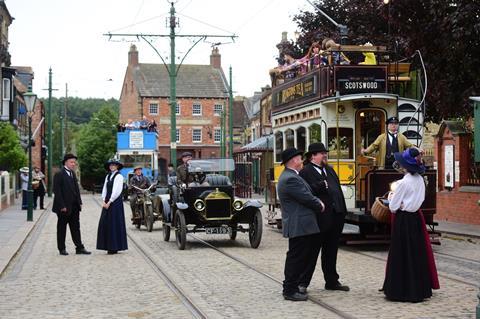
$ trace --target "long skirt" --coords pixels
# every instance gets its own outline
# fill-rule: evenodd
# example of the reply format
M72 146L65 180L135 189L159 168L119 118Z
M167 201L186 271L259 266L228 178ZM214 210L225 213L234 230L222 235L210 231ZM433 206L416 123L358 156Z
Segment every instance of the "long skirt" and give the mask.
M128 249L123 203L121 197L119 197L110 205L109 209L102 209L98 227L96 249L100 250L119 251Z
M387 299L395 301L420 302L432 296L432 288L438 289L439 287L434 260L422 215L418 212L413 213L411 212L397 211L393 220L391 243L387 262L386 273L383 289Z

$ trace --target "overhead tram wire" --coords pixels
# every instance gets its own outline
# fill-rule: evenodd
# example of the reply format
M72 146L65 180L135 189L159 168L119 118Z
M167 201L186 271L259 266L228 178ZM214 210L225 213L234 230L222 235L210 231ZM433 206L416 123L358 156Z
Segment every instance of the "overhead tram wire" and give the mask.
M234 34L238 34L238 32L246 26L254 19L263 11L268 7L275 2L279 1L277 0L271 0L261 8L252 14L251 16L244 20L244 22L239 25L239 27L235 30Z
M143 7L145 0L142 0L142 3L140 5L139 9L138 9L136 14L132 22L132 25L131 26L134 26L139 14ZM130 27L128 31L129 32L130 32L130 28L132 27Z

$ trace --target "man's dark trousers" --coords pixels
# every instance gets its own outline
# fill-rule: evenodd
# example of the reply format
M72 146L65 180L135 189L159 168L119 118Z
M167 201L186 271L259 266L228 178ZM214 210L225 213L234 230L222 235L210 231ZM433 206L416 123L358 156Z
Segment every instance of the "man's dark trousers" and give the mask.
M285 269L284 271L285 279L283 283L283 294L292 294L298 291L298 287L302 275L305 271L306 264L309 262L311 252L318 243L319 234L314 234L299 237L289 238L289 245L285 263Z
M71 236L77 250L84 248L81 239L80 227L79 216L79 209L78 205L72 205L72 213L68 214L62 212L57 214L58 218L57 225L57 246L60 251L65 250L66 228L68 223L70 230Z

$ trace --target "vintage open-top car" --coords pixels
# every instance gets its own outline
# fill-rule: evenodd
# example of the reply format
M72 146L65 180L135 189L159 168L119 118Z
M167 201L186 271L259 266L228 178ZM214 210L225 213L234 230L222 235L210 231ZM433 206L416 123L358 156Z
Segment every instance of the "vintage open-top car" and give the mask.
M174 229L178 248L181 250L185 249L187 233L196 232L204 232L208 234L228 234L231 240L235 240L238 232L248 232L251 248L257 248L260 244L262 233L262 215L260 209L262 205L257 200L242 200L234 198L234 189L228 177L220 174L234 171L234 163L233 159L206 159L204 160L190 160L187 174L194 180L188 184L178 180L174 177L169 178L170 195L168 199L163 198L161 207L163 215L163 230L164 240L168 241L170 237L170 231Z

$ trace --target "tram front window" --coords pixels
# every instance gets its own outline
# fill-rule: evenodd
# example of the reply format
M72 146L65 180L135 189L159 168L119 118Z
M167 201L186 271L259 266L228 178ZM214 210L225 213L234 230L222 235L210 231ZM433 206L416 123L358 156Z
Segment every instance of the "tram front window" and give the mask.
M297 136L297 149L302 150L302 151L306 150L306 129L303 127L301 127L296 130Z
M125 168L132 168L136 166L141 166L144 168L151 168L151 155L133 155L128 154L130 155L120 155L120 160L123 164Z
M337 140L337 127L328 128L328 140L329 158L336 159L353 159L353 128L339 128L338 133L339 139ZM340 155L338 158L338 154Z

